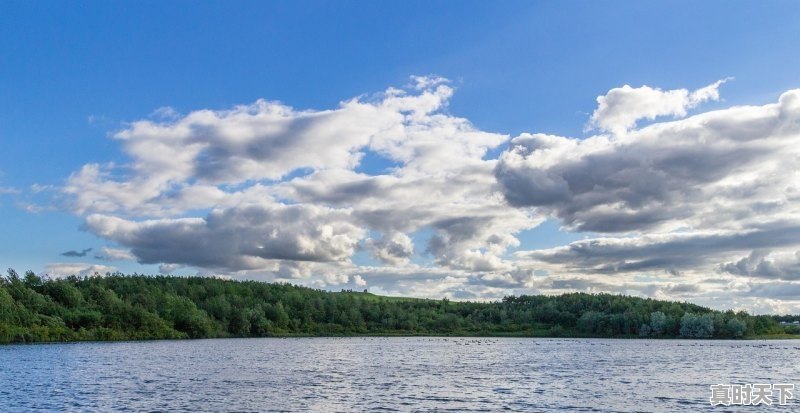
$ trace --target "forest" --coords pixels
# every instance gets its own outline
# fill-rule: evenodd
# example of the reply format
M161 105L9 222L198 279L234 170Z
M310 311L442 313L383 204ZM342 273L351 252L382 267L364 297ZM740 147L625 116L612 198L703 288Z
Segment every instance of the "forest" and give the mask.
M787 335L774 316L755 316L742 312L722 312L691 304L607 294L572 293L556 296L510 296L494 302L476 302L388 297L353 291L329 292L289 284L225 280L217 278L110 274L84 277L73 276L57 279L45 279L29 271L22 276L10 268L6 276L0 276L0 343L15 343L276 336L422 335L481 336L661 338L742 338Z

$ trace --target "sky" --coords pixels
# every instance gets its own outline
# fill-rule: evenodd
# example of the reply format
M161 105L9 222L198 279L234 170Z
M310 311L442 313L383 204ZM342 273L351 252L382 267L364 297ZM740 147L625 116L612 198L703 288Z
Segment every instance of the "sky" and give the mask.
M53 277L111 272L213 276L286 282L330 290L365 289L379 294L492 301L507 295L606 292L691 302L719 309L742 309L756 313L800 313L800 12L800 3L787 1L559 2L394 1L376 2L71 2L0 2L0 264Z

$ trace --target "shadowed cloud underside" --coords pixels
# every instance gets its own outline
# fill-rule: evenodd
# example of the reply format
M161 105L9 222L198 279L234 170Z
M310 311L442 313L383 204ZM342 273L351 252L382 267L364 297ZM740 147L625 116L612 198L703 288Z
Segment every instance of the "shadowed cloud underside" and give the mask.
M598 108L585 119L587 136L578 138L527 132L514 136L482 130L447 109L456 88L446 78L414 76L409 86L342 101L338 107L322 110L297 109L268 99L223 110L202 109L183 114L175 112L134 121L111 136L128 161L87 164L75 171L57 191L60 203L84 220L83 228L109 242L95 257L106 261L129 260L158 265L165 272L186 269L241 278L288 281L326 288L365 286L382 293L434 297L493 299L507 294L606 291L669 299L684 299L712 306L778 311L800 308L783 290L800 290L797 253L800 248L800 188L797 165L800 158L800 90L786 91L776 102L759 106L737 106L702 112L702 103L719 100L724 79L695 90L663 90L648 86L615 88L597 98ZM548 249L530 249L519 241L519 234L555 220L563 231L582 233L584 239ZM77 263L49 265L51 274L87 271Z

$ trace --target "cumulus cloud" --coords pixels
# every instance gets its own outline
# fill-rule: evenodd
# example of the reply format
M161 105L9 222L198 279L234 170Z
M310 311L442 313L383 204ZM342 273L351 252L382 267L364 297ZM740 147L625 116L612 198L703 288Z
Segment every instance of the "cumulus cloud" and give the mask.
M276 102L262 100L228 110L198 110L171 121L139 120L114 135L131 159L131 164L87 164L70 176L62 191L70 197L72 208L78 213L122 213L153 216L178 214L190 209L214 207L231 193L220 188L260 181L277 181L298 170L324 171L329 170L351 170L358 165L366 150L371 150L406 164L404 174L455 174L463 164L479 164L486 151L503 143L505 136L477 131L466 120L441 113L454 90L437 79L416 81L419 88L414 95L399 89L390 89L373 100L364 101L355 99L343 102L338 109L315 111L299 111Z
M598 106L590 118L590 126L620 135L635 127L638 120L643 119L653 120L661 116L683 117L687 115L687 110L695 107L704 102L719 99L718 87L728 79L724 79L691 92L686 89L664 90L647 86L635 88L628 85L612 89L605 95L597 97Z
M736 275L769 279L792 280L800 280L800 251L781 253L771 253L770 251L759 250L751 252L751 254L736 261L720 264L718 268L720 271Z
M201 110L180 116L170 111L169 119L137 121L114 135L131 159L129 164L88 164L70 176L63 190L76 213L87 215L85 228L130 250L140 262L183 265L232 271L266 268L281 260L280 273L298 271L290 261L345 262L361 244L381 261L393 266L407 263L416 250L408 234L427 228L435 229L436 261L442 265L479 270L510 267L500 256L508 248L519 244L513 234L538 224L538 218L508 205L499 194L493 170L496 161L483 159L488 151L509 139L506 135L479 131L466 120L443 112L454 90L444 78L415 76L410 90L392 88L370 98L345 101L336 110L296 110L276 102L262 101L221 111ZM365 153L373 153L399 165L386 173L374 176L355 171ZM364 239L370 230L383 234L379 239Z
M116 272L116 267L103 265L84 263L51 263L46 265L45 270L46 275L57 278L74 275L81 276L104 275L109 272Z
M501 155L495 171L505 197L511 205L533 208L558 219L566 229L603 235L548 249L516 252L515 257L532 265L540 265L556 273L612 276L621 281L645 274L663 274L671 279L651 281L651 288L636 288L648 296L685 296L719 305L718 299L736 289L745 296L764 297L777 292L768 284L738 284L731 279L725 287L701 284L717 273L753 279L797 280L797 252L800 242L798 160L800 156L800 89L783 93L776 103L759 106L741 106L699 114L681 120L657 123L622 134L593 136L582 140L542 134L523 134L511 140L508 151ZM716 97L716 92L706 89L694 92L702 96Z
M362 277L361 276L356 274L356 275L353 276L353 282L354 282L356 286L366 286L367 284L366 280Z
M513 139L507 152L502 155L495 172L507 199L512 205L536 207L559 218L569 229L607 233L649 230L667 230L679 227L706 228L743 228L761 220L791 216L797 218L794 206L800 193L797 177L798 141L800 110L800 90L783 94L778 103L755 107L738 107L701 114L679 121L651 125L622 137L595 136L582 140L539 134L523 134Z
M108 261L114 261L135 260L136 258L131 252L127 250L107 247L102 247L99 254L95 255L95 258Z
M524 287L525 288L533 288L537 286L537 278L533 269L517 268L507 271L499 272L486 272L477 277L473 280L473 284L478 284L492 287L507 288L512 289Z
M322 276L323 286L333 286L337 285L346 284L350 281L350 276L347 274L327 273Z
M371 292L441 298L495 299L507 294L603 291L694 301L722 307L725 303L762 308L774 305L770 282L796 280L800 229L798 162L800 158L800 90L786 91L775 103L759 106L738 106L688 116L700 103L718 100L722 80L696 90L622 86L600 97L588 124L600 134L581 139L527 132L514 137L483 130L446 110L456 90L444 77L413 77L408 87L350 99L331 109L305 110L266 100L222 110L198 110L183 114L163 108L113 134L127 158L124 162L87 164L72 174L60 191L74 212L85 218L84 228L119 247L100 250L102 259L133 259L171 273L181 266L234 277L303 283L317 288L369 285ZM519 234L551 218L559 221L564 231L586 232L587 239L554 248L531 250L520 242ZM350 260L357 251L367 251L383 264L377 267L359 266ZM378 174L360 168L364 157L384 159L387 166ZM509 147L497 157L486 156L506 143ZM418 265L418 255L431 265ZM654 121L640 128L640 120Z
M348 259L354 252L364 231L351 223L348 212L309 205L274 205L253 205L214 211L203 218L187 218L134 221L112 216L95 214L88 216L85 224L87 229L130 249L140 262L152 264L165 263L235 271L243 269L256 269L265 267L269 260L324 261L339 261Z
M138 213L157 214L164 204L171 204L170 196L173 191L181 192L190 180L203 184L238 184L250 180L277 180L298 169L304 168L321 169L354 167L361 156L357 149L367 144L373 134L390 127L397 122L397 112L356 101L345 102L338 110L314 112L299 112L275 102L259 101L253 104L224 111L196 111L174 121L157 122L149 120L138 121L115 135L133 160L122 179L114 179L115 165L88 164L70 177L65 192L73 196L73 208L79 212L110 212L128 210Z
M407 263L414 253L414 246L410 237L405 234L398 232L394 232L389 234L386 234L377 240L370 238L365 241L365 246L373 252L373 255L385 263L395 265Z
M278 190L283 196L303 202L352 207L354 217L366 227L397 238L397 233L409 233L424 229L434 230L434 237L418 251L432 254L438 263L453 268L470 268L476 270L509 267L501 257L505 250L519 244L514 234L537 225L543 220L526 210L509 206L499 193L499 188L492 174L494 161L481 161L475 166L462 166L457 174L440 176L432 175L405 174L406 170L402 169L393 175L368 176L351 172L323 172L279 186ZM388 254L384 247L394 244L389 240L370 240L367 246L380 260L397 263L405 262L413 251L405 247L406 256ZM408 245L404 239L402 244Z

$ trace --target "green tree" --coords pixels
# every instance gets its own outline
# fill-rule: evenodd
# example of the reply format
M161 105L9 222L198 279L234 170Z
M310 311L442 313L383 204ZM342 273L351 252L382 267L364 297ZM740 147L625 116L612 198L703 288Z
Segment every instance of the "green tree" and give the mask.
M712 337L714 330L714 320L713 315L709 314L698 315L691 313L685 313L681 319L680 336L686 338L708 338Z

